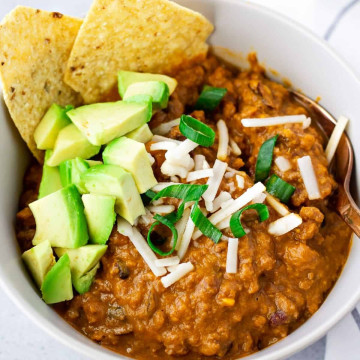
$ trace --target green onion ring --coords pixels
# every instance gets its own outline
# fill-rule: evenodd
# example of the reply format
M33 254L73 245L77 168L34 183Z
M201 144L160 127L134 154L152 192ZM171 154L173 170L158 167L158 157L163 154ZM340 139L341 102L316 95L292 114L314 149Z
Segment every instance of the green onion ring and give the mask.
M174 251L177 243L178 235L177 231L173 223L170 221L165 217L158 214L156 214L155 216L154 214L154 219L158 221L152 224L148 232L147 239L148 244L152 250L161 256L166 256L171 255ZM173 243L172 247L168 252L164 252L153 244L151 240L151 234L155 226L160 225L158 224L162 224L166 226L172 231L173 237Z
M273 153L274 147L278 137L278 135L275 136L265 141L261 146L258 155L255 170L255 182L257 182L265 180L269 175L273 157Z
M193 208L193 209L190 216L196 227L206 236L211 239L214 243L218 243L222 236L222 235L221 231L212 224L209 220L202 212L199 207L197 202Z
M182 134L189 139L198 144L205 147L208 147L213 145L215 138L215 134L214 130L205 124L198 120L188 115L182 115L180 120L179 129Z
M252 204L245 207L233 214L230 220L230 227L233 234L236 238L240 238L246 235L246 233L241 223L241 214L245 211L251 209L253 209L257 211L260 221L261 223L269 218L269 211L267 206L263 204L259 203L254 203L256 204Z
M273 174L266 183L266 186L267 192L276 197L281 201L285 203L287 203L293 194L296 188L290 184L283 180L278 176L274 174Z
M214 87L207 85L205 85L195 105L195 109L198 110L213 111L220 103L223 98L227 92L227 88L222 88Z

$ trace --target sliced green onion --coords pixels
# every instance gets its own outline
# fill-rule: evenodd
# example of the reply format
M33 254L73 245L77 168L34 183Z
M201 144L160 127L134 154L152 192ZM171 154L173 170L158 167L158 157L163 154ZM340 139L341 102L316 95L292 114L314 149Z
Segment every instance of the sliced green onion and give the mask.
M266 186L267 192L276 197L281 201L285 203L287 203L293 194L296 188L279 177L277 175L273 174L266 183Z
M230 220L230 227L233 234L236 238L240 238L246 235L246 233L241 223L241 214L245 211L251 209L253 209L257 211L260 221L261 223L269 218L269 213L268 209L266 205L259 203L255 203L257 204L252 204L245 207L233 214Z
M189 139L198 144L202 146L208 147L213 145L215 138L215 134L214 130L205 124L198 120L188 115L182 115L180 120L179 129L182 134Z
M211 223L207 217L203 214L198 205L198 203L196 203L190 215L192 220L197 228L206 236L211 239L214 243L218 243L222 236L222 234L220 230Z
M205 85L195 105L195 109L198 110L212 111L218 106L225 95L227 91L227 89L225 88L221 88L213 87L206 85Z
M262 145L259 151L256 164L255 171L255 182L262 181L266 179L269 175L273 157L273 153L274 147L278 137L278 135L275 136L265 141Z
M190 201L196 201L200 199L200 198L207 189L209 185L187 184L177 184L175 185L170 185L159 192L152 198L152 202L156 200L163 197L170 197L184 200L185 202Z
M167 256L173 253L175 249L178 237L178 234L174 224L165 217L158 214L156 214L153 219L158 220L154 223L153 223L148 232L147 239L147 241L151 249L158 254L162 256ZM168 252L164 252L160 249L155 246L151 240L151 234L155 227L156 226L160 224L162 224L166 226L172 231L173 237L173 242L172 247Z
M144 206L147 206L152 200L156 195L156 192L155 192L151 190L147 190L146 192L140 195L143 202Z
M66 105L64 109L65 112L67 112L75 108L74 107L73 105Z

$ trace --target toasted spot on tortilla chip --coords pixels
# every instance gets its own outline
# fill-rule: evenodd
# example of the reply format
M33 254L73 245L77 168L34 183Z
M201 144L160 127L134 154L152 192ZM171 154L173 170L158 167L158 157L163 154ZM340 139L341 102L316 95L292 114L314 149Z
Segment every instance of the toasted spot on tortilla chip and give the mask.
M109 92L116 83L118 70L126 70L159 73L166 73L182 62L201 55L205 56L209 46L204 42L213 30L213 26L203 15L166 0L148 0L144 1L124 0L95 0L81 27L70 56L64 80L77 91L81 93L87 103L99 101L104 93Z
M80 27L82 20L66 16L59 13L50 12L19 6L6 16L0 26L0 74L5 102L9 110L11 116L21 135L36 158L41 162L43 157L41 151L37 150L33 135L35 129L44 114L53 102L62 105L72 104L77 106L82 100L81 96L63 81L65 67L76 36Z

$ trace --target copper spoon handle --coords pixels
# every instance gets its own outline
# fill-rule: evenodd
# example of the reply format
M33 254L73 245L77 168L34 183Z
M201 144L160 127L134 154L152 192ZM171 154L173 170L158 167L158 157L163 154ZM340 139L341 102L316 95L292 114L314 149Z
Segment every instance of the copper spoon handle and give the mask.
M350 195L345 191L344 187L340 185L338 191L338 198L337 209L343 219L354 232L360 238L360 212L354 201Z

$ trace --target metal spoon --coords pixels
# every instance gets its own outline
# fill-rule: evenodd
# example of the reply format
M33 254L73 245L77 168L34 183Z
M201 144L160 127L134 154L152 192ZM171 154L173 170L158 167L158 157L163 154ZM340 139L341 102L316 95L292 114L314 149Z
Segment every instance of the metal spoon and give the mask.
M330 168L334 169L333 174L339 184L336 203L336 208L338 212L343 219L359 238L360 236L360 210L351 196L349 188L354 159L353 151L351 143L347 135L344 133L341 138L333 161L331 165L337 165ZM292 91L291 93L296 101L308 110L310 114L317 122L327 137L330 137L336 123L336 119L326 110L315 101L298 92Z

